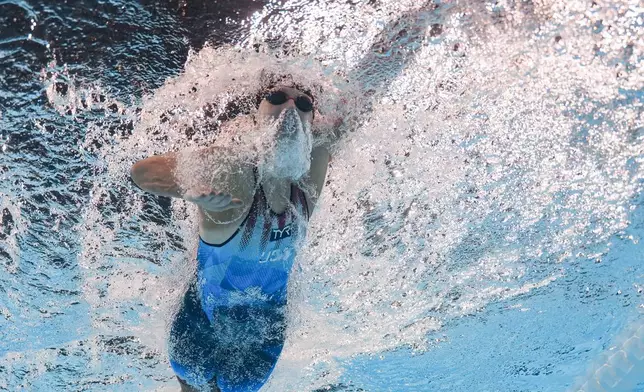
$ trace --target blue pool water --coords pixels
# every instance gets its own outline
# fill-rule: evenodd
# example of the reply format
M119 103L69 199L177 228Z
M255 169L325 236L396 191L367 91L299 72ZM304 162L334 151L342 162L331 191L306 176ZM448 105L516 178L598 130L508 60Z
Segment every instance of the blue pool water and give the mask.
M631 353L628 367L633 366L630 372L622 371L608 357L621 349L625 341L635 336L639 341L636 350L641 350L642 317L641 308L632 312L624 310L636 308L642 289L632 290L634 276L641 273L641 264L644 259L644 247L614 237L616 245L606 256L604 265L575 266L574 271L545 287L507 302L495 304L471 317L460 320L432 337L440 341L429 353L414 356L406 349L385 354L382 358L364 357L352 362L344 378L367 390L408 390L545 391L578 390L583 387L593 390L643 391L641 354ZM641 238L644 231L642 204L632 215L633 225L626 231ZM607 363L611 365L614 375L597 371ZM396 377L401 367L414 368L402 377ZM609 388L615 380L623 380L614 388ZM606 389L590 389L589 385L599 385ZM396 380L396 385L383 389L392 380Z
M327 84L328 104L342 111L349 129L335 148L328 180L290 283L288 342L265 391L644 391L644 170L643 73L644 11L636 1L384 1L137 1L39 2L0 0L0 391L167 391L179 389L167 361L166 335L176 304L194 270L196 212L183 202L141 194L126 177L132 162L152 154L202 145L214 137L199 130L203 106L250 86L263 67L282 68Z

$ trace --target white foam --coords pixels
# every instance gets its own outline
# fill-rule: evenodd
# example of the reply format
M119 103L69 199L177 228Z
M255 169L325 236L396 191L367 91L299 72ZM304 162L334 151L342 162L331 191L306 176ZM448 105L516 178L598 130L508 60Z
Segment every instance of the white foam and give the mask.
M106 110L113 104L123 123L135 122L132 135L114 135L98 124L89 128L83 148L95 156L96 181L78 232L82 242L79 263L83 268L84 297L91 306L95 329L135 334L146 345L164 351L164 331L185 285L194 272L197 215L193 207L174 199L171 224L156 223L143 214L144 199L139 191L123 189L131 164L149 155L202 147L215 142L231 148L229 133L250 142L262 135L252 133L253 97L267 72L292 74L294 81L317 90L316 103L323 115L343 115L345 138L333 147L334 159L325 189L311 223L308 242L298 258L302 271L291 278L291 323L286 347L267 390L305 390L330 384L342 376L342 363L355 355L405 347L428 349L427 334L455 319L478 311L494 301L509 299L547 285L566 273L563 260L600 260L608 250L608 238L628 226L631 197L641 191L642 165L629 165L634 160L641 163L642 144L632 131L641 121L641 104L626 102L626 91L641 88L642 40L634 2L597 2L598 10L588 9L585 1L539 1L530 8L522 2L443 2L440 6L394 1L356 7L348 3L304 7L297 1L271 5L251 19L249 37L236 48L211 48L191 53L184 71L138 103L126 104L109 99L99 106ZM106 92L95 86L72 88L64 98L54 87L55 78L70 78L64 71L53 77L45 92L56 109L74 114L97 105L93 97ZM227 126L216 121L229 101L237 101L249 111ZM603 369L598 388L616 382L622 365ZM142 321L130 320L122 311L136 302L141 304ZM298 56L284 56L265 42L279 31L278 43ZM592 32L600 22L618 32ZM191 159L184 159L180 173L189 172ZM639 353L635 340L623 352ZM245 48L261 42L260 54Z

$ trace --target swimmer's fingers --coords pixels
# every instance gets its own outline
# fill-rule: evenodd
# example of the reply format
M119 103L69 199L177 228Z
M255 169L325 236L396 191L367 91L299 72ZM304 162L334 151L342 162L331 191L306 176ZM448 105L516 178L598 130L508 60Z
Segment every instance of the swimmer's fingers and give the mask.
M240 207L244 205L244 204L242 200L237 198L233 198L231 201L231 204L236 207Z
M209 210L216 211L225 211L231 209L242 207L245 204L239 199L233 198L229 195L217 195L211 197L208 201L200 204L205 208Z
M184 195L184 199L197 200L208 200L225 195L223 192L217 191L211 189L205 188L194 188L196 189L191 189L187 191Z
M208 196L209 192L203 189L190 189L184 193L183 198L188 201L193 202L194 202L205 199Z
M224 211L233 208L237 208L243 206L244 204L240 199L234 198L229 194L220 191L199 189L187 192L184 196L185 200L192 202L212 211Z
M228 204L232 201L232 197L228 194L223 192L213 190L205 189L195 189L187 192L183 197L185 199L189 201L196 202L214 204L220 204L224 205Z
M220 210L224 210L229 208L232 203L232 196L230 195L219 192L217 193L213 193L205 196L204 202L211 206Z
M230 203L225 209L232 209L239 208L244 206L244 203L239 199L232 199Z

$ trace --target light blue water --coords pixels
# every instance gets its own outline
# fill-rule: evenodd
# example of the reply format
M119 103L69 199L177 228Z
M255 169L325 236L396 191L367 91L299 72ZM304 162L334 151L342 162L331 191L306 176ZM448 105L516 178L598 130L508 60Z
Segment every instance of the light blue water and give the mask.
M415 356L409 349L389 352L379 357L362 357L350 363L343 379L346 384L354 384L366 390L389 390L396 391L415 390L438 391L465 390L488 391L553 391L572 390L571 386L579 387L597 380L606 390L637 391L644 390L641 374L642 368L642 334L641 286L633 287L633 277L641 276L644 247L616 236L615 246L604 258L601 264L574 263L566 275L547 286L511 300L491 305L475 315L458 320L439 333L429 336L437 341L427 353ZM608 362L609 355L619 350L626 340L634 336L639 342L626 362L634 367L628 374L615 367L615 376L594 373ZM644 215L641 205L631 216L633 224L625 232L640 238L644 233ZM615 389L610 388L611 382L622 379Z
M97 391L178 390L165 354L165 334L174 306L193 268L195 214L187 205L140 194L127 182L127 169L137 158L206 142L208 135L198 133L189 141L184 131L198 121L198 109L231 86L252 85L258 66L272 66L274 53L298 54L280 65L313 76L319 62L338 89L330 97L344 97L349 133L335 149L329 180L300 259L302 272L293 275L289 341L266 391L483 391L644 390L644 251L642 43L644 39L642 8L633 1L503 2L440 1L423 4L402 1L246 3L138 2L33 3L10 0L0 4L0 390L86 390ZM233 44L270 53L238 55L229 50L201 49L204 42ZM195 82L201 83L195 96L188 93Z

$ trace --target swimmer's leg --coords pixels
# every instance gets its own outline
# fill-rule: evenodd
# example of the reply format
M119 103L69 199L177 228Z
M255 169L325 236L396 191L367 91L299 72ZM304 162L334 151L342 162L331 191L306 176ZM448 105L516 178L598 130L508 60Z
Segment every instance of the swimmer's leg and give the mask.
M168 351L171 366L180 382L181 391L212 391L219 392L220 390L216 382L217 364L217 353L218 343L215 339L215 334L209 321L202 309L195 285L193 283L186 293L182 304L173 321L168 342Z
M227 321L215 325L214 329L226 328L230 327L231 329L218 335L227 337L218 366L217 382L219 387L225 391L237 391L252 392L259 391L267 381L275 366L281 353L285 339L286 320L284 315L285 307L259 308L246 305L242 305L218 310L218 319Z

